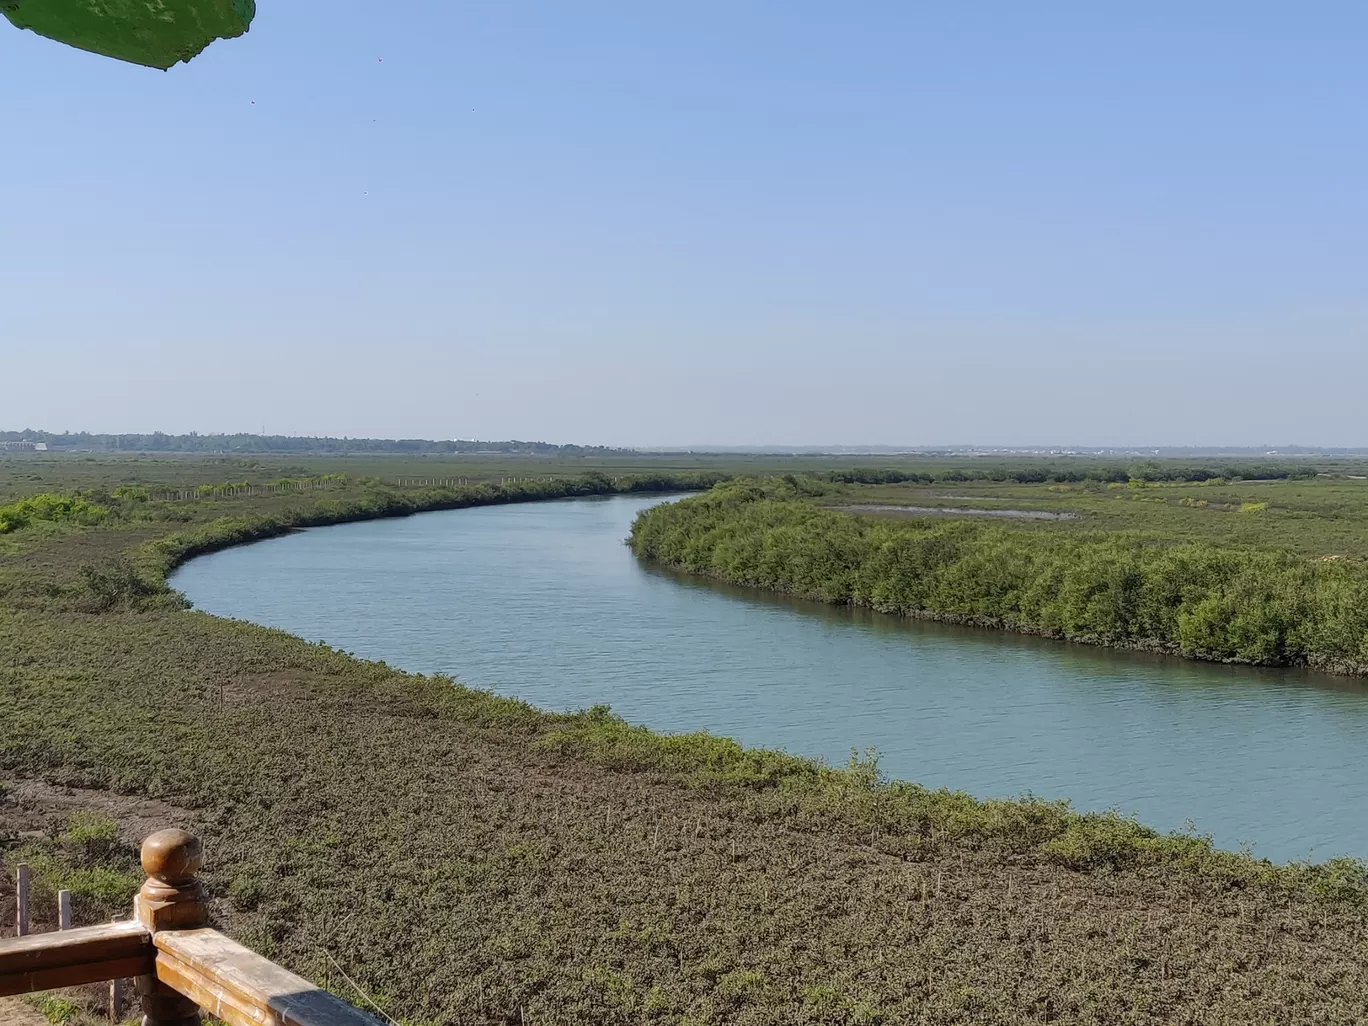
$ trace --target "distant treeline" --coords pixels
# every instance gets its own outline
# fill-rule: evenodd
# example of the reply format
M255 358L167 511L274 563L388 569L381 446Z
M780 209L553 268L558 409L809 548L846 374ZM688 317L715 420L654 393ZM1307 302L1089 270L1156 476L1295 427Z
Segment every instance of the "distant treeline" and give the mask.
M905 470L889 468L856 468L815 475L829 481L850 484L939 483L994 481L1028 484L1045 483L1123 483L1133 480L1149 482L1201 482L1211 480L1260 480L1309 479L1317 476L1319 468L1307 464L1265 463L1241 461L1217 465L1185 465L1150 462L1125 465L1092 464L1023 466L999 465L985 467Z
M600 446L559 445L544 442L459 440L379 439L261 435L245 433L227 434L125 434L59 433L26 430L0 432L0 441L44 442L54 449L88 450L95 452L235 453L317 453L353 454L380 453L430 455L470 454L477 453L562 456L622 451Z
M1167 540L1136 532L1039 531L964 520L871 520L825 509L805 499L824 486L810 477L725 482L704 495L646 510L635 521L630 540L637 555L683 571L823 601L864 606L885 612L1005 628L1094 643L1174 651L1190 657L1278 665L1306 665L1360 675L1368 672L1368 565L1359 560L1316 560L1274 549L1237 548L1200 541Z

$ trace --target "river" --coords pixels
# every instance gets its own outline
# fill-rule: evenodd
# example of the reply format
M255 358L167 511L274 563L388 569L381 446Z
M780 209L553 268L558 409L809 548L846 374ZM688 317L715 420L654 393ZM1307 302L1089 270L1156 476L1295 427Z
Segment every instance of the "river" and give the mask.
M414 671L448 673L464 682L558 711L605 703L627 719L666 731L703 730L844 764L853 749L877 748L886 775L985 796L1068 797L1080 809L1116 808L1162 830L1194 827L1228 849L1251 843L1256 853L1276 860L1368 855L1368 776L1361 769L1368 742L1368 686L1305 673L1222 666L920 622L784 599L668 575L640 565L623 543L635 514L661 498L613 497L467 509L316 529L195 559L172 578L200 610L268 625Z

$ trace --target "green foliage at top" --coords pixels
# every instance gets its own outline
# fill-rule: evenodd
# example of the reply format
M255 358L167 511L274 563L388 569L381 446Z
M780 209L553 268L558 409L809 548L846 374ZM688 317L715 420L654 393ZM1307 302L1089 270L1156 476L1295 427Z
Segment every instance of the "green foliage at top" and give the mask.
M0 506L0 534L8 533L29 526L36 521L59 522L74 522L87 525L97 523L109 515L109 509L78 496L45 493L18 500L5 506Z
M238 37L247 31L255 15L255 0L128 0L0 0L0 10L15 26L83 50L165 71L178 62L191 60L217 39Z
M1223 545L1207 540L1176 541L1141 531L1040 530L1002 523L944 518L872 519L822 508L801 496L802 487L789 483L738 481L720 485L705 495L643 512L633 526L632 545L638 555L685 571L828 602L855 604L886 612L1003 627L1075 640L1177 651L1191 657L1272 665L1303 664L1338 672L1368 673L1368 564L1359 559L1317 560L1287 551Z

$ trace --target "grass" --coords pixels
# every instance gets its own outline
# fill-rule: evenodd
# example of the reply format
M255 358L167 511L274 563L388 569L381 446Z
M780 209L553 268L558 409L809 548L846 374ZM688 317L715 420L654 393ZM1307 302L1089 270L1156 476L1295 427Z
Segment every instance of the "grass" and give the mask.
M1103 483L1027 484L992 482L866 486L820 499L824 505L839 506L854 502L905 505L1025 509L1082 514L1078 519L1044 522L1011 522L1013 529L1055 533L1140 532L1170 540L1207 541L1228 545L1293 551L1306 556L1368 557L1368 481L1340 474L1301 480L1266 481L1217 479L1200 483L1146 483L1138 487Z
M336 462L246 468L173 460L184 485L343 472L348 482L336 490L165 503L114 498L115 487L169 479L166 463L117 460L43 464L42 480L16 483L35 463L0 461L4 497L86 490L111 512L101 523L36 522L0 540L0 828L49 883L74 882L90 900L118 908L137 882L128 860L140 835L173 822L204 835L217 924L248 945L356 1001L332 960L396 1018L415 1023L962 1023L1358 1022L1368 1018L1368 884L1358 863L1278 865L1215 849L1202 837L1162 835L1118 816L1076 814L1059 802L988 801L884 779L869 754L840 769L706 735L666 736L624 723L602 708L556 715L438 678L410 674L265 628L188 611L164 586L165 571L190 554L310 523L560 493L569 487L622 488L633 482L578 478L580 464L541 464L540 483L486 484L483 492L383 486ZM738 465L722 460L685 470L732 474ZM450 464L429 478L467 477ZM93 587L86 566L111 582Z
M618 476L710 474L714 476L830 472L849 465L849 461L827 456L802 456L603 453L564 457L496 453L475 455L417 456L394 454L367 454L343 456L313 456L305 454L217 455L212 456L157 454L110 455L18 453L0 457L0 504L40 493L92 489L110 493L122 486L175 489L233 481L263 485L277 479L344 475L353 482L374 481L399 489L398 481L463 479L471 483L499 483L511 478L567 477L590 473Z
M55 906L57 891L66 890L72 893L73 917L89 923L99 922L125 915L129 909L132 895L142 883L136 848L119 837L117 821L89 810L77 809L62 816L50 818L43 833L11 844L4 853L3 863L11 873L20 862L29 865L31 874L31 903L44 921Z

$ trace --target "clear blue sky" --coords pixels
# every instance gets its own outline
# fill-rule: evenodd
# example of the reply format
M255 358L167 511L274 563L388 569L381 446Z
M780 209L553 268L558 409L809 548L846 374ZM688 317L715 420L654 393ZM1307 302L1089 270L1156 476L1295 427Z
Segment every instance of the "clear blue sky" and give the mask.
M261 0L253 31L165 74L82 53L0 24L4 193L0 220L0 426L103 430L231 430L393 436L525 438L612 444L845 443L1368 444L1363 395L1368 376L1368 5L1343 3L1091 3L521 2Z

